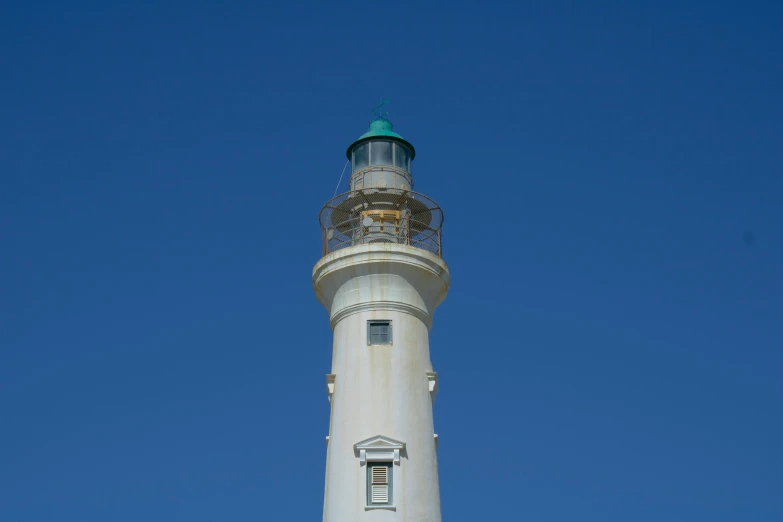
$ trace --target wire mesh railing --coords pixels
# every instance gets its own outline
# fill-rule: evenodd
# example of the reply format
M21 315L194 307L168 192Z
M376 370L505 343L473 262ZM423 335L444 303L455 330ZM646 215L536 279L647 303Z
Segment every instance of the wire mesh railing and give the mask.
M406 245L425 250L442 257L442 232L443 212L432 200L423 195L398 189L366 189L352 191L338 196L329 201L322 209L320 219L323 240L322 255L338 250L356 245L388 243Z
M338 224L341 229L332 228L322 229L323 239L323 255L347 247L364 244L390 243L410 246L423 249L442 257L440 230L435 230L411 219L401 221L397 224L382 224L375 222L368 225L362 222L367 218L357 217Z

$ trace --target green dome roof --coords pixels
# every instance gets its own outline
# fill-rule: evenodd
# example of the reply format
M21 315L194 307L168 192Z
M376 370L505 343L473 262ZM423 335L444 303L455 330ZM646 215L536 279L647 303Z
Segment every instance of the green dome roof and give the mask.
M415 156L415 150L412 144L410 143L401 136L392 130L392 123L388 120L384 118L372 121L369 126L369 130L361 136L348 147L346 154L349 160L351 159L351 152L356 146L371 139L386 138L403 144L409 148L411 152L411 161Z

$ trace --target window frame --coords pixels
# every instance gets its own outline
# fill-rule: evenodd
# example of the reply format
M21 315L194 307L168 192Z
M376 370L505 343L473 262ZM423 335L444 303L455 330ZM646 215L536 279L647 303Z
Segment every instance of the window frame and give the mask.
M392 320L371 319L367 321L367 346L389 346L393 345L393 329ZM388 342L380 343L372 343L372 324L386 324L388 327Z
M362 468L374 462L389 463L392 468L388 471L392 474L386 476L392 488L399 489L404 479L400 473L401 459L406 450L406 443L380 434L355 443L353 447L356 455ZM371 504L365 503L365 511L374 510L386 510L397 511L393 503L394 499L389 492L390 504ZM366 470L362 470L366 479L372 476Z
M366 507L384 507L393 506L393 485L394 467L392 461L378 461L374 462L368 462L366 466L366 482L367 490ZM372 478L372 469L378 467L386 467L386 473L387 501L383 503L377 502L373 502L372 497L372 487L373 483Z

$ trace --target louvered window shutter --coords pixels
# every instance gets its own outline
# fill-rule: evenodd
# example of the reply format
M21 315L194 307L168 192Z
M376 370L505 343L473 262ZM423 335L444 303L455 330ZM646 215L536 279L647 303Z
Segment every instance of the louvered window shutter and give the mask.
M370 504L390 504L390 466L385 463L381 464L372 465L369 470L369 479L370 483L369 500Z
M371 471L372 479L372 484L388 484L388 475L387 470L389 469L385 466L373 466Z
M388 503L388 485L380 485L372 484L372 495L371 502L374 504L384 504Z

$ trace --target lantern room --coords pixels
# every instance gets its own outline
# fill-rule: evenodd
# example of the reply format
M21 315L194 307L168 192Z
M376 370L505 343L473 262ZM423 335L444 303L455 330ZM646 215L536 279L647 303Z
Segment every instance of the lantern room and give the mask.
M385 117L371 122L368 132L357 139L347 150L347 156L352 165L350 184L351 190L373 189L371 188L410 190L414 187L411 172L411 164L415 154L415 150L412 145L392 130L392 124Z
M323 255L340 249L363 244L391 243L423 249L440 256L442 255L441 232L443 212L435 202L422 194L414 192L410 166L416 154L413 145L392 130L392 124L385 117L381 116L371 122L369 130L350 145L346 152L352 166L349 191L334 197L323 207L320 216L323 238Z

